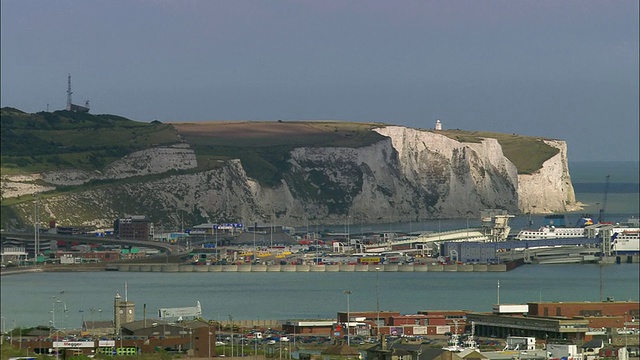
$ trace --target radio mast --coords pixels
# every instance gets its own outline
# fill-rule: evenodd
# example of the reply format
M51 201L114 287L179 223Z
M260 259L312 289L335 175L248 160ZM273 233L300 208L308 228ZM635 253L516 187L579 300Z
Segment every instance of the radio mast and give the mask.
M67 104L66 109L67 111L71 111L72 107L72 100L71 81L71 76L72 75L68 74L68 81L67 100Z

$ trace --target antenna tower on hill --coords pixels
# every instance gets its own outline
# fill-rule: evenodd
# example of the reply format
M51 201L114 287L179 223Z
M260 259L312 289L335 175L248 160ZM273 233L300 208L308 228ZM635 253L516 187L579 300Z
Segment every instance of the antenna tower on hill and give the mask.
M68 81L67 100L66 110L71 112L72 106L72 100L71 81L71 76L72 75L68 74Z

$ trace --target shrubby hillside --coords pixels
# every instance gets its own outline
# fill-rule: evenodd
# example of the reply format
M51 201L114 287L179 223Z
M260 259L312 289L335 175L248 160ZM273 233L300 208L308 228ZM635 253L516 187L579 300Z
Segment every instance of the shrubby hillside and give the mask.
M281 223L298 225L310 222L325 223L344 221L345 215L363 222L390 221L415 221L436 217L464 217L486 208L502 208L511 212L542 211L565 211L576 206L567 165L566 146L563 141L515 135L457 130L434 131L382 124L325 121L221 122L181 123L139 122L112 115L95 115L63 111L29 114L13 108L2 108L0 112L2 136L2 227L20 227L32 222L34 194L46 205L40 218L55 217L59 223L108 226L118 214L147 214L168 227L178 223L178 210L192 223L208 221L256 221L272 215Z

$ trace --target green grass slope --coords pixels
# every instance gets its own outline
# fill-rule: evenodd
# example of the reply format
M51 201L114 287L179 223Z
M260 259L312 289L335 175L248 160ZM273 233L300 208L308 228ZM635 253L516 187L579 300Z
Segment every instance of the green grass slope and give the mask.
M540 169L545 161L556 155L560 150L550 146L545 143L544 138L500 133L475 131L453 130L443 130L437 132L457 141L462 142L480 143L483 138L492 138L497 140L502 147L504 155L516 166L519 174L531 174Z
M180 141L175 129L170 125L158 123L148 123L138 122L114 115L96 115L63 111L57 111L52 113L44 112L29 114L13 108L1 108L0 113L0 134L1 166L2 174L33 172L40 172L58 169L73 168L88 170L100 170L111 162L132 152L156 145L172 144Z
M331 121L211 122L163 124L159 122L148 123L135 121L113 115L99 115L61 111L30 114L13 108L0 108L1 152L1 169L3 174L38 172L71 168L86 170L101 170L110 163L132 152L155 146L173 144L185 140L195 151L199 166L194 171L214 169L227 159L240 159L249 176L256 179L264 185L274 185L280 182L284 173L288 171L288 162L291 150L298 147L347 147L356 148L370 145L385 138L371 129L387 125L380 123L360 123ZM479 142L483 138L495 138L500 143L507 158L515 164L519 173L527 174L537 171L546 160L557 154L558 150L544 143L543 138L487 132L455 130L444 130L439 133L461 142Z
M343 147L356 148L366 146L386 138L371 130L381 124L343 122L317 121L279 122L226 122L180 123L173 124L180 136L189 143L196 153L199 166L202 170L214 168L221 160L240 159L248 175L258 180L261 184L270 186L277 185L289 168L288 162L292 149L300 147Z

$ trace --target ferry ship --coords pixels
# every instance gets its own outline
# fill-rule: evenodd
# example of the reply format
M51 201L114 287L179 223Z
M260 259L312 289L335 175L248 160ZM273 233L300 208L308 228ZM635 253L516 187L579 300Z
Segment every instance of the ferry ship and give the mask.
M612 239L612 251L618 254L636 254L640 253L640 228L629 228L618 232L614 232Z
M558 214L545 217L546 225L536 230L528 229L521 230L515 237L516 240L546 240L557 239L580 238L587 236L587 229L590 228L592 232L592 236L598 236L600 228L594 224L590 217L582 217L578 222L575 227L562 227L564 222ZM613 251L619 254L640 254L640 229L636 218L632 218L626 223L616 225L612 230L611 242ZM554 219L559 224L559 228L554 226Z
M585 237L585 227L594 224L593 220L589 217L582 217L578 222L575 227L564 227L564 216L554 215L545 216L545 225L538 229L522 229L515 237L516 240L542 240L564 238L568 238ZM558 227L555 226L554 221L557 223Z
M544 226L536 230L530 229L526 229L522 230L516 235L515 239L520 240L544 240L549 239L568 238L585 237L585 228L557 228L553 226Z

